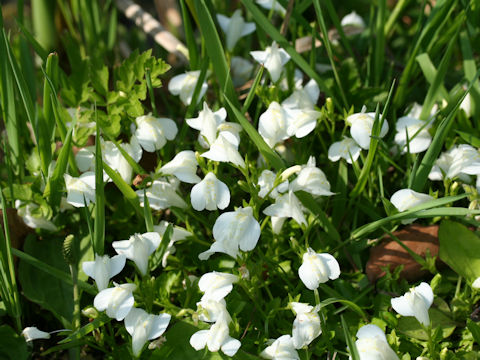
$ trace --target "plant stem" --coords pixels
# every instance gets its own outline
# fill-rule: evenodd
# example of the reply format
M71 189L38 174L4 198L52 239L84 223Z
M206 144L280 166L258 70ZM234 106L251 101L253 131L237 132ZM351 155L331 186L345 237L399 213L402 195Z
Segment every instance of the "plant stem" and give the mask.
M69 265L72 278L73 288L73 297L74 307L73 314L72 329L74 332L80 328L81 322L80 316L81 312L80 303L80 295L78 285L78 271L77 267L73 265ZM80 359L80 347L76 347L71 349L70 354L74 359Z

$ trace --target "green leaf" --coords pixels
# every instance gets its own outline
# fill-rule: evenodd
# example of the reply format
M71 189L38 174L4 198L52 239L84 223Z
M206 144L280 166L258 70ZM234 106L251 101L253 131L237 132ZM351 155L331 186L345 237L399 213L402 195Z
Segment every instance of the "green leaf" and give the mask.
M70 274L66 272L48 264L24 252L14 248L12 248L12 254L20 259L44 273L48 274L49 278L53 277L60 280L68 285L72 285L72 280ZM98 292L93 286L83 281L79 280L78 282L79 288L87 292L92 295L96 295ZM82 249L85 247L83 238L81 244ZM63 255L58 254L59 258ZM86 238L89 239L89 237Z
M48 197L49 199L50 206L55 207L60 206L61 196L63 192L63 183L64 175L66 172L69 157L72 150L72 139L73 125L68 132L66 137L65 142L61 149L52 175L49 179L44 191L44 197Z
M159 245L157 249L151 258L150 270L152 271L156 269L161 263L166 250L167 250L168 245L173 235L173 224L169 223L161 239L161 243ZM146 196L144 197L148 200Z
M19 278L25 297L51 312L67 327L72 320L73 308L73 290L72 286L58 279L53 278L48 272L39 271L34 267L21 259L19 265ZM63 258L62 253L63 240L50 238L46 240L40 241L29 235L26 240L24 247L25 253L33 255L40 261L53 267L57 270L67 273L69 269Z
M105 229L105 198L104 194L103 171L103 164L101 148L100 133L100 127L97 121L96 128L97 137L96 135L95 160L95 209L94 232L93 244L95 253L99 255L103 255L104 251Z
M441 224L439 230L439 242L440 240L439 255L440 259L448 265L460 276L471 282L480 276L480 259L478 255L480 254L480 238L462 224L456 222L444 220Z
M30 355L27 349L27 344L23 336L18 335L10 326L6 325L0 325L0 358L7 360L25 360L30 358Z
M401 333L405 334L409 337L420 340L428 340L428 336L424 329L415 317L402 317L398 321L397 330ZM429 314L433 329L440 327L441 329L442 338L447 338L452 334L456 327L456 323L447 315L443 312L435 308L429 308Z
M312 214L316 216L321 226L329 237L338 242L340 242L341 238L338 232L334 226L320 206L315 200L312 195L303 191L299 191L295 193L298 198L302 203Z
M450 129L451 125L460 106L466 95L473 85L471 81L469 87L457 100L454 104L455 104L449 111L447 117L442 120L438 127L431 144L423 158L415 174L411 174L414 178L412 184L412 190L422 192L434 163L440 154L445 139ZM480 72L477 72L477 77Z
M470 319L467 319L467 326L471 333L476 343L480 345L480 325L474 322Z
M130 185L125 182L119 174L119 173L111 168L105 163L103 163L103 167L105 171L125 197L132 205L136 211L138 215L143 216L143 212L140 206L140 203L137 195L134 190L130 186Z
M239 107L239 103L236 95L230 75L228 65L225 57L225 53L213 20L208 8L205 3L205 0L195 0L195 6L199 20L199 26L204 39L208 39L205 43L206 49L213 66L213 69L219 82L221 89L235 106Z
M360 358L356 344L349 331L348 326L342 314L341 317L341 323L344 331L344 335L346 340L347 346L349 350L352 360L360 360Z
M457 130L456 129L456 133L459 134L462 139L472 146L478 148L480 147L480 138L473 135L473 134Z
M110 322L112 319L108 317L105 313L99 313L99 316L90 322L86 325L82 327L66 338L60 341L59 344L63 344L78 339L80 339L87 335L93 331Z

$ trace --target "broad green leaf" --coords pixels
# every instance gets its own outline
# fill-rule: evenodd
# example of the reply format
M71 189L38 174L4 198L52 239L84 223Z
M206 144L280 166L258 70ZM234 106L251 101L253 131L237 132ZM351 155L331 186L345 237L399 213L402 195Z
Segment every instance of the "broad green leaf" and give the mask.
M429 314L433 329L440 327L441 329L441 333L443 338L447 338L452 334L456 327L456 323L446 314L444 312L432 307L429 310ZM428 336L418 321L415 317L402 317L398 321L397 330L401 333L405 334L409 337L420 340L427 340Z
M473 321L469 319L467 319L467 326L471 333L474 339L477 344L480 344L480 325Z
M19 263L19 278L25 297L51 312L61 321L64 326L68 326L72 319L73 309L73 287L70 285L58 279L53 278L48 272L39 271L33 266L21 259ZM68 273L69 269L62 255L62 250L63 240L51 238L43 240L37 240L34 236L29 236L26 240L24 246L25 253L33 255L40 261L53 267L57 270Z
M6 325L0 325L0 358L7 360L25 360L31 358L27 348L27 344L23 336L17 334L10 326Z
M448 265L460 276L471 282L480 276L480 238L462 224L456 222L444 220L441 224L439 230L439 242L440 240L439 255L440 259Z

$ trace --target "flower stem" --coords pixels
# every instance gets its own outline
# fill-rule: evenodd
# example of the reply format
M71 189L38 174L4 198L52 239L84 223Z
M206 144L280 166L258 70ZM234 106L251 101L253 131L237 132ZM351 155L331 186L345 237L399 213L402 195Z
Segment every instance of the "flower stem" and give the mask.
M425 332L426 331L428 339L428 350L430 355L430 359L434 360L437 359L437 355L435 349L435 344L432 337L432 328L431 323L428 327L424 327Z

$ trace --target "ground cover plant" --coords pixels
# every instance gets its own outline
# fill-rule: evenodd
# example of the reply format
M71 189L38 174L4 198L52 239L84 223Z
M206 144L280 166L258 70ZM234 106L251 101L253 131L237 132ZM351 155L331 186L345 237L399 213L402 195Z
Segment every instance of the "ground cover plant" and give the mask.
M15 359L39 358L176 359L480 359L480 197L480 86L479 79L480 7L476 0L323 1L315 0L192 0L144 2L71 0L7 2L0 13L0 91L1 143L0 192L3 223L0 239L0 357Z

